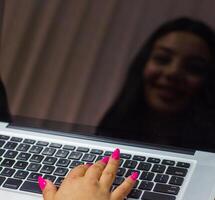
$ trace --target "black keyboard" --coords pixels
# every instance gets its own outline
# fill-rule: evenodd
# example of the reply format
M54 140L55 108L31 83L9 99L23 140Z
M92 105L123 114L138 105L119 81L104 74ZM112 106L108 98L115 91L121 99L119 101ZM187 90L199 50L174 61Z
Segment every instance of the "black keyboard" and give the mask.
M42 176L46 179L51 180L58 188L69 170L81 164L93 163L101 159L105 156L109 156L113 152L103 150L70 145L65 145L43 141L38 141L30 139L15 137L11 137L4 135L0 135L0 187L7 188L14 190L19 190L28 192L42 194L37 182L38 176ZM112 187L112 191L125 180L126 177L130 176L132 172L138 172L139 176L133 189L128 197L136 199L149 200L176 200L178 194L190 167L190 163L163 159L152 157L148 157L144 155L135 155L124 153L120 153L120 166L118 170L117 175Z

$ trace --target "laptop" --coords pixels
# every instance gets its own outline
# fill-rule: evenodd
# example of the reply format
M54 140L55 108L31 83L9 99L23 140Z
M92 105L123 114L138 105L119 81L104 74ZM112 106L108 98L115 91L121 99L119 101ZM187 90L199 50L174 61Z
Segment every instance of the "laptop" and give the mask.
M118 170L117 175L112 187L112 191L128 176L135 171L139 172L139 176L133 189L128 196L128 200L140 199L145 200L213 200L215 197L215 142L215 138L212 134L209 141L204 139L205 132L200 136L188 129L188 137L179 142L177 137L173 138L169 134L164 135L159 133L159 124L154 124L155 131L146 137L141 137L140 131L136 129L135 123L129 127L123 122L117 130L103 125L105 119L96 127L77 120L71 121L55 120L47 117L39 118L35 116L18 115L12 115L11 119L2 120L0 124L0 199L21 200L38 200L42 199L42 195L37 183L37 179L40 175L47 179L51 180L58 188L64 178L71 169L81 164L88 163L93 163L105 156L109 156L115 148L120 148L121 152L120 159L120 166ZM89 118L94 116L95 113L87 113L86 109L86 113ZM55 100L51 100L51 105L56 108ZM81 81L76 83L76 87L83 85ZM208 147L208 143L214 143L214 147ZM107 115L111 113L106 108ZM102 106L100 110L105 110ZM189 127L189 122L185 125ZM196 140L196 135L200 138ZM38 90L33 92L37 94Z

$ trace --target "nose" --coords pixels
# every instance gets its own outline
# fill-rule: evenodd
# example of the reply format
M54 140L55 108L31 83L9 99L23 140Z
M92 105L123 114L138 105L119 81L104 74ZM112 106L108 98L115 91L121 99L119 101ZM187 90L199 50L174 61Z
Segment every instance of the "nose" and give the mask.
M164 72L164 76L165 75L167 79L174 80L178 80L176 81L183 79L183 63L180 61L175 61L173 62L165 68Z

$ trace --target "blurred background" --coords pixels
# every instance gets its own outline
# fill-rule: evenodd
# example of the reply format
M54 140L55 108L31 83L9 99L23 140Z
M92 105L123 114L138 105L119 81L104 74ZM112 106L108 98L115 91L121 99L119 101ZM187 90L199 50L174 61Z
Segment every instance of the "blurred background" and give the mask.
M202 20L215 29L214 11L215 1L207 0L164 0L160 1L142 0L39 0L0 0L0 28L1 44L0 73L6 89L10 111L14 115L19 115L23 116L84 124L95 126L112 103L123 83L129 63L142 43L161 23L182 16L186 16Z

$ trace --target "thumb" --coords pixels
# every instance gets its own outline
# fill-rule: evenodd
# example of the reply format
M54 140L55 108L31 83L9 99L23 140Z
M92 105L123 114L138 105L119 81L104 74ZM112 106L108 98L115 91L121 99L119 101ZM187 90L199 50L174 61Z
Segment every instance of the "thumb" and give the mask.
M46 179L43 179L40 175L38 178L38 182L39 186L42 191L43 196L44 200L54 200L54 197L57 191L57 189L55 185L50 181Z

